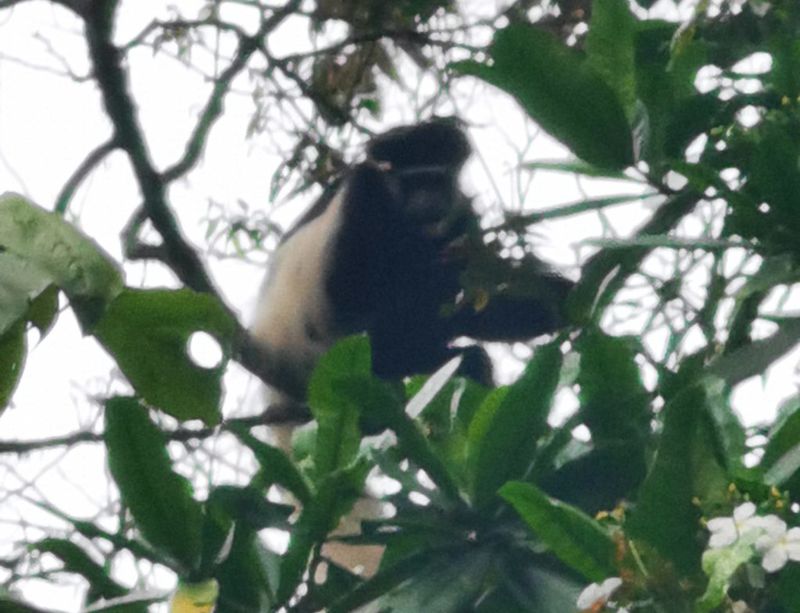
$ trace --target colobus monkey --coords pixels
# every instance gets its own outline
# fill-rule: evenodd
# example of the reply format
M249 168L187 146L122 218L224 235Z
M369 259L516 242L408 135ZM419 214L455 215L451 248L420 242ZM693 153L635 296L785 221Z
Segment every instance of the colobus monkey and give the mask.
M464 295L462 279L471 259L468 236L477 237L478 217L458 185L458 175L471 150L468 141L455 120L435 119L424 123L393 129L373 139L367 146L366 160L354 166L330 194L322 196L285 236L274 256L251 334L275 357L290 383L283 386L290 395L301 396L316 361L337 340L352 333L367 332L371 338L374 370L378 376L393 377L432 372L460 350L450 346L454 339L465 336L480 340L526 340L563 325L562 306L572 283L541 268L530 287L521 292L499 286L480 307L458 302ZM465 374L478 376L479 367L466 365Z

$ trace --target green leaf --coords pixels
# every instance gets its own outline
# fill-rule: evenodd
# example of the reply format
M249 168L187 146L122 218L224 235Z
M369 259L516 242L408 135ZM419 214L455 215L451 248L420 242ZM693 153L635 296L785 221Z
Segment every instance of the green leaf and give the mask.
M21 319L28 319L32 302L48 288L52 281L51 276L29 261L20 258L12 254L0 252L0 336Z
M635 360L635 343L630 339L608 336L595 327L585 331L577 343L577 349L580 355L580 369L577 380L580 390L579 395L583 420L592 433L592 440L597 444L621 442L631 446L632 457L639 457L650 432L649 395L642 382L640 372Z
M453 547L442 551L424 551L420 554L409 557L382 571L358 587L330 608L330 613L342 613L356 610L408 612L417 611L444 612L469 611L474 609L472 605L482 589L491 568L492 551L476 547ZM371 603L369 607L359 608L367 603Z
M206 506L223 512L239 524L244 524L256 531L266 528L284 525L293 511L293 506L272 502L267 499L265 494L253 485L247 486L220 485L215 487L209 495Z
M255 438L244 428L231 429L242 444L246 445L254 454L265 475L268 484L276 484L285 488L302 503L306 503L311 497L310 489L303 476L288 457L281 450Z
M15 391L21 377L27 353L25 324L21 321L0 336L0 414L7 405Z
M18 195L8 193L0 196L0 249L24 261L41 276L45 275L66 293L85 330L90 331L105 307L122 289L123 283L121 274L116 264L97 244L84 235L58 215L44 210Z
M113 580L103 567L92 559L85 550L67 539L53 538L48 538L31 545L31 548L42 553L49 553L62 560L64 571L79 575L89 583L89 590L86 599L90 603L100 599L109 599L128 594L128 590ZM146 607L142 605L135 609L142 613L146 613Z
M217 610L221 612L226 611L274 611L274 593L278 580L280 556L266 548L256 533L244 526L236 528L230 554L216 570L215 577L219 583L219 593Z
M558 573L546 568L527 557L507 555L501 568L501 577L498 588L486 598L481 598L475 613L529 613L533 611L550 612L572 611L585 583L579 583L574 573Z
M361 335L346 338L338 342L320 359L312 375L309 387L308 404L318 424L314 461L317 476L321 478L327 474L350 465L356 457L361 439L359 424L360 407L358 402L349 394L342 394L338 387L341 382L354 377L362 376L368 378L372 378L370 345L368 337Z
M56 286L50 285L30 302L30 306L28 310L27 317L31 324L38 329L42 337L47 334L56 319L58 312L58 299L59 291Z
M644 193L640 194L627 194L582 200L572 203L559 205L539 211L522 215L508 215L508 223L512 225L532 224L551 219L555 219L604 209L611 206L643 201L655 195L654 193Z
M698 570L701 548L697 538L699 527L699 511L694 501L696 496L704 498L710 494L723 495L729 479L714 451L717 445L708 414L706 388L701 384L696 384L680 392L664 406L664 427L654 463L641 489L637 506L628 523L629 534L649 542L666 558L672 561L681 573L690 574Z
M176 290L139 290L127 289L112 301L95 331L96 337L111 354L138 394L150 403L180 420L200 419L211 426L220 420L219 408L222 393L221 381L230 351L230 345L235 323L215 297L186 289ZM188 354L187 345L191 336L198 331L208 333L216 339L222 348L223 358L218 366L210 369L201 367L194 363Z
M613 540L607 532L592 518L575 508L550 498L532 484L519 482L510 482L503 486L499 494L510 503L539 539L546 544L559 559L591 581L600 581L617 573L613 562L615 548Z
M179 565L184 576L199 565L201 551L202 510L199 503L193 499L191 486L186 479L173 471L163 434L149 418L146 411L134 397L114 397L106 401L105 420L105 437L110 471L120 491L124 504L128 507L145 539Z
M497 33L489 51L492 63L461 62L454 66L460 72L477 76L515 96L534 120L549 133L564 143L579 157L589 163L602 168L620 170L633 163L631 131L622 106L613 89L579 55L548 32L522 25L512 25Z
M615 92L629 120L633 118L636 101L635 62L635 36L637 24L626 0L595 0L592 4L591 20L586 41L587 63Z
M756 530L739 538L733 545L719 549L709 549L702 554L702 567L709 580L705 593L697 602L697 613L706 613L714 610L722 604L727 594L733 576L740 567L751 559L755 553L754 542L758 535Z
M536 160L521 164L521 168L529 170L539 170L568 173L582 175L595 178L610 178L621 180L639 182L642 180L629 177L621 171L617 171L596 167L581 161L543 160Z
M473 478L473 499L476 506L483 507L495 499L496 492L507 480L523 478L533 461L537 442L547 429L547 418L558 382L562 357L558 341L537 348L533 358L518 381L505 390L497 390L486 399L473 419L468 432L469 449L468 456Z

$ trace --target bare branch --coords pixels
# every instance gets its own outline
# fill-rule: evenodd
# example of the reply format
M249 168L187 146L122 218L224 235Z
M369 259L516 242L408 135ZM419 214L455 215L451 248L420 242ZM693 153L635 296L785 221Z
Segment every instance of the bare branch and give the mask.
M262 413L250 416L226 420L219 428L206 427L197 429L179 427L171 431L164 431L164 435L169 441L184 442L206 439L216 435L221 431L234 431L238 428L291 423L309 420L310 416L306 411L283 405L268 406ZM64 447L71 447L85 443L98 443L104 440L103 432L85 431L80 431L65 435L37 440L21 441L0 441L0 454L22 454L49 449Z

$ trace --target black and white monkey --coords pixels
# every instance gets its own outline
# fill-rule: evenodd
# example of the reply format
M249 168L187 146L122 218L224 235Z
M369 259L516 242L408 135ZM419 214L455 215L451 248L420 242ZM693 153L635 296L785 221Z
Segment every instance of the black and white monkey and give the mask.
M471 150L467 138L455 120L438 118L424 123L393 129L373 139L367 146L365 161L352 167L333 192L320 198L285 236L274 255L251 333L279 365L281 390L298 399L303 397L306 383L318 359L337 340L352 333L367 332L371 339L374 371L378 376L394 378L417 373L430 373L462 349L451 346L458 337L507 341L526 340L563 326L562 306L572 283L542 267L533 292L492 292L481 308L458 302L464 296L463 275L469 265L470 248L464 248L466 235L475 235L479 219L458 185L458 175ZM481 378L481 360L464 360L464 374Z

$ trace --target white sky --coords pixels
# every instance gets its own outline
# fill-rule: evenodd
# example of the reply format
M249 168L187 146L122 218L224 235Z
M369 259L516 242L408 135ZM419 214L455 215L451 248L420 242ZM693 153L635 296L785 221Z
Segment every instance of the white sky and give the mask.
M44 43L48 40L78 76L87 74L87 60L77 20L66 11L46 3L24 3L11 10L0 11L0 192L16 190L49 209L67 178L88 153L107 139L111 131L93 82L78 83L20 63L64 69ZM108 383L113 364L93 340L83 338L69 310L64 312L47 338L39 345L32 341L26 369L12 406L0 418L0 440L35 439L82 430L99 414L87 405L87 397L101 397L126 385L117 377ZM185 232L197 245L203 245L205 228L202 222L210 198L233 208L238 198L266 210L269 181L277 162L267 134L244 140L253 107L247 95L230 95L225 102L226 114L214 129L202 161L186 181L174 186L170 195ZM21 521L37 535L35 527L52 525L52 516L17 499L11 505L3 495L36 478L36 489L28 492L75 516L90 517L109 500L102 446L81 445L69 450L32 454L8 469L8 457L0 465L0 557L10 553L9 543L20 536ZM132 86L154 159L163 168L179 158L209 85L178 62L143 48L130 56ZM488 90L462 106L472 126L471 135L482 161L474 160L467 170L466 187L483 206L496 201L495 193L512 203L514 150L525 142L528 129L514 102ZM115 153L90 175L71 203L70 215L117 260L122 260L118 233L138 203L137 192L123 155ZM782 400L796 393L798 351L771 369L767 380L753 379L739 386L734 399L750 423L771 417ZM211 258L207 265L226 298L246 319L254 306L264 266ZM541 255L575 273L575 241L602 235L602 228L597 216L587 215L575 220L545 226ZM564 174L536 173L533 186L537 208L580 200L583 191L595 196L621 193L632 186L598 181L577 182ZM81 590L37 581L24 594L31 602L72 611L79 607ZM142 28L165 3L124 1L118 40L127 40ZM245 402L257 402L256 386L235 365L227 381L226 411L236 410ZM158 265L128 264L125 271L130 285L177 285L171 275ZM627 235L649 212L635 205L610 211L609 216L619 235ZM291 50L308 42L306 26L295 23L270 44L273 51ZM565 157L567 151L542 134L526 160ZM413 119L408 109L387 108L386 124ZM231 459L230 466L218 465L217 479L235 478L239 459ZM180 6L197 7L203 3L188 0ZM238 89L246 93L249 83L239 80ZM467 92L475 85L465 83L462 89Z

